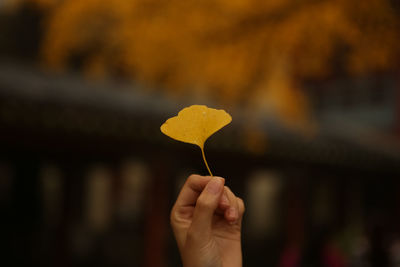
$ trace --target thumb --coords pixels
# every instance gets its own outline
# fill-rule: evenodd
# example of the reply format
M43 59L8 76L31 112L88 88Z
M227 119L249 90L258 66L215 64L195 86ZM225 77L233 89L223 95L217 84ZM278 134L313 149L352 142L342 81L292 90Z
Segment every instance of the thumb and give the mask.
M220 199L223 192L225 179L218 177L213 177L208 183L198 198L195 207L190 231L192 231L203 235L209 233L210 233L212 224L213 216L219 204Z

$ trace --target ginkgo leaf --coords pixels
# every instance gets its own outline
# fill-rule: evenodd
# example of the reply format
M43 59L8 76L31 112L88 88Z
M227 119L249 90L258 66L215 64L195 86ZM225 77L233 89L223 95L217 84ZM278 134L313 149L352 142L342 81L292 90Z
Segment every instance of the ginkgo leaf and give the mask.
M231 116L223 110L218 110L202 105L192 105L181 110L178 115L167 120L161 127L161 132L173 139L187 143L198 145L201 149L203 158L210 175L212 175L204 154L204 144L210 136L231 122L232 120Z

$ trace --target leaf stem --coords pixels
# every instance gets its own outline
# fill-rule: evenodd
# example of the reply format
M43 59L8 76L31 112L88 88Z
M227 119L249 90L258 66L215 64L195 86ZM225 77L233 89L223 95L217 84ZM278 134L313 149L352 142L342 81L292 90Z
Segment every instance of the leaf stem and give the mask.
M201 147L202 156L205 164L207 168L207 169L211 176L213 176L213 175L208 165L205 155L203 147Z

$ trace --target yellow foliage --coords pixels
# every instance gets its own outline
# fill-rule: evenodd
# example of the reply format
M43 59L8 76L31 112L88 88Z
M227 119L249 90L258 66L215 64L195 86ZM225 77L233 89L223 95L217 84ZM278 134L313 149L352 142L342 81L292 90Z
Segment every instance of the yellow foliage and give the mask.
M387 0L348 1L344 0L301 1L293 0L206 0L202 1L154 0L84 0L26 0L24 1L59 2L49 9L42 49L45 64L54 68L66 68L77 58L84 71L90 75L111 75L116 71L137 80L164 88L175 94L189 94L200 87L208 96L225 104L250 104L262 90L267 102L274 103L278 115L293 121L308 116L308 104L301 90L301 80L325 77L337 68L337 62L343 62L341 68L355 74L395 68L399 57L399 18ZM284 60L286 83L275 86L273 81L278 81L281 70L274 70Z

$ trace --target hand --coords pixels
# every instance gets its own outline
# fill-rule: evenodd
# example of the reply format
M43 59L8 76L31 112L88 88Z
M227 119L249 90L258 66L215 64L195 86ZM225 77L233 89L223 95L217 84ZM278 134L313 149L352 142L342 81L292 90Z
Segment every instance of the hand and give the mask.
M218 177L191 175L187 180L183 187L171 212L171 223L181 256L184 267L242 267L241 238L241 228L242 218L244 211L244 204L242 200L234 195L228 187L224 186L225 179Z

